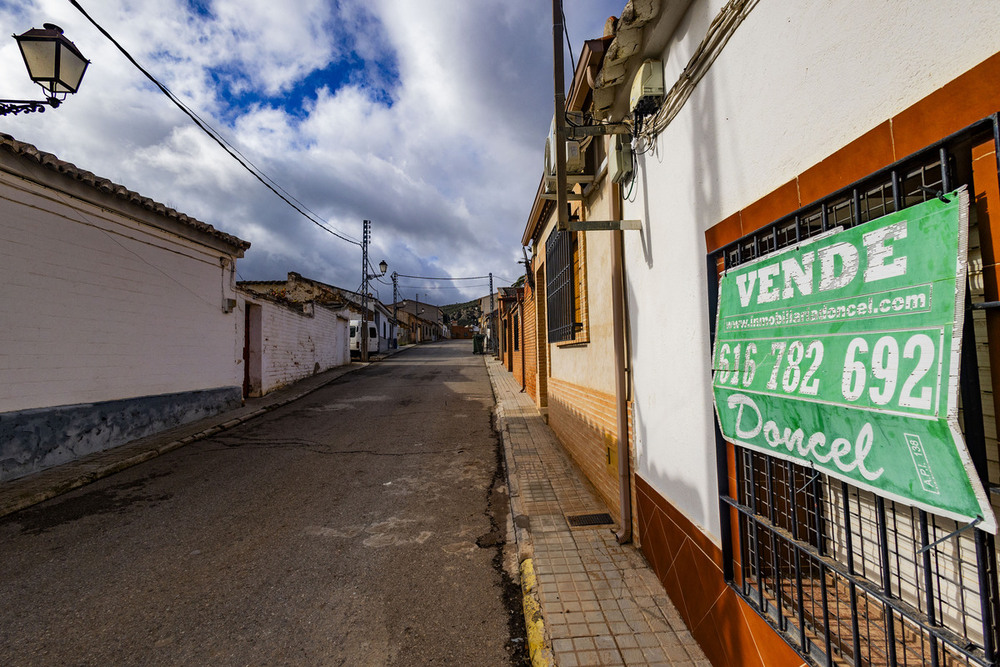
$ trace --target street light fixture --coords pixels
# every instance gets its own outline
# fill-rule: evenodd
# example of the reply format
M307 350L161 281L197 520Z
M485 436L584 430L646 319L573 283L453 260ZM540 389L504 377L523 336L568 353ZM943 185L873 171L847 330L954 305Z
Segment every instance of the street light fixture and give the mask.
M367 265L363 265L362 302L362 324L363 334L361 340L361 355L362 361L368 362L368 328L367 321L368 307L367 303L369 296L368 282L381 276L385 276L388 266L387 262L383 259L379 264L380 273L375 273L369 274L367 271ZM365 244L363 252L363 262L367 262L367 246ZM365 233L367 238L369 221L365 221Z
M33 28L21 35L13 35L19 47L31 80L40 85L47 95L46 99L41 101L11 100L0 100L0 116L45 111L45 106L58 107L68 94L77 92L89 62L69 39L64 36L63 31L59 26L46 22L41 29Z

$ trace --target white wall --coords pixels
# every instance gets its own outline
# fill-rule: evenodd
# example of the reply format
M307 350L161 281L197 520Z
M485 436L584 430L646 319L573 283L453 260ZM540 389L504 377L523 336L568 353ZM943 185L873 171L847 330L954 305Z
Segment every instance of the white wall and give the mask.
M321 307L306 306L311 314L305 314L284 306L261 299L248 299L261 306L262 340L262 392L266 393L279 387L330 368L350 363L349 350L349 325L347 311L334 311Z
M1000 5L994 0L943 1L915 3L906 0L862 1L802 0L798 2L760 2L738 30L673 123L660 135L655 152L641 156L635 194L625 204L625 217L645 220L643 231L626 233L639 473L675 506L717 538L719 526L710 367L704 231L769 192L995 53L998 48L995 17ZM663 52L645 55L663 59L667 90L677 79L724 0L695 1L672 38L649 41L669 44Z
M235 386L241 385L242 320L237 313L223 313L223 298L235 298L232 256L224 267L219 260L225 254L0 171L0 412Z

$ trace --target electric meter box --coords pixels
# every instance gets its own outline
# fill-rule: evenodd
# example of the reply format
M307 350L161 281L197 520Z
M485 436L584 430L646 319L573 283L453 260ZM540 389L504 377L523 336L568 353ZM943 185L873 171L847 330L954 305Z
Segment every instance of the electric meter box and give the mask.
M633 159L630 135L612 135L611 148L608 159L608 173L614 183L621 183L626 182L630 179L633 169Z
M629 109L633 112L648 113L658 105L664 93L663 69L661 61L649 59L642 63L633 81L630 97Z

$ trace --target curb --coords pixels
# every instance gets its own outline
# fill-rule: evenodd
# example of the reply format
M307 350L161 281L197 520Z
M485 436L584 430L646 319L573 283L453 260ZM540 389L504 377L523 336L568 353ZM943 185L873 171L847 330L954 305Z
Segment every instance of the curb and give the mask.
M530 517L523 512L510 434L502 404L497 398L497 390L485 359L484 359L494 396L495 404L494 413L496 430L501 438L503 445L510 507L516 545L522 593L522 604L525 622L529 655L532 667L551 667L555 664L550 642L546 636L544 622L533 564L533 544L530 531Z
M523 594L523 606L527 635L529 655L533 667L549 667L554 664L551 648L546 644L544 625L540 604L537 595L537 587L532 558L528 558L521 562L520 569Z
M137 452L115 461L94 467L80 461L68 462L64 465L79 464L84 472L65 480L55 482L42 491L29 492L6 501L0 501L0 518L48 500L162 455L191 443L217 434L235 427L271 411L288 404L318 390L344 376L370 366L374 361L354 367L350 363L344 371L315 386L263 406L247 414L210 426L199 432L159 445L151 445L149 449ZM386 357L390 357L412 348L407 345ZM96 453L101 454L113 451L112 448ZM126 447L127 443L120 446Z

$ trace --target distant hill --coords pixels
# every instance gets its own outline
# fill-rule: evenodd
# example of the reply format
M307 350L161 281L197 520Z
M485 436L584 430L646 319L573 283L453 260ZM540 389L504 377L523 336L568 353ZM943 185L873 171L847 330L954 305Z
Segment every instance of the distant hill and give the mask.
M440 306L447 322L461 326L471 326L478 323L478 319L481 314L479 299L466 302Z

